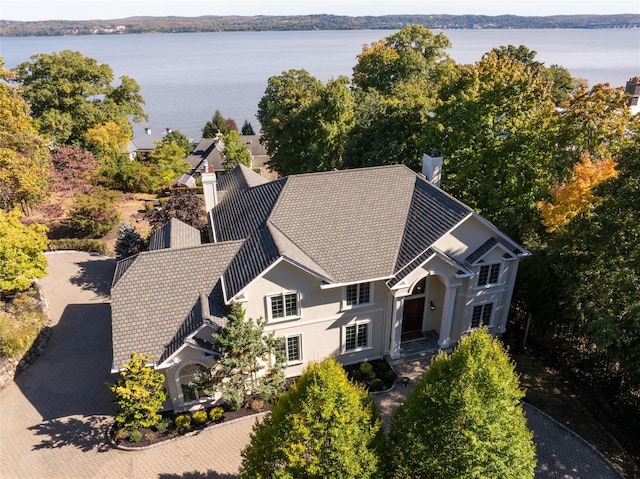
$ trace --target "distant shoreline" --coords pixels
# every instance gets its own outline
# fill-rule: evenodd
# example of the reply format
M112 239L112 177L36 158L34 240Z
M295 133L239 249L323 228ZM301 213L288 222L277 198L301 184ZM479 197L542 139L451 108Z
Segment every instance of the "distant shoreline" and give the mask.
M619 28L634 29L640 28L640 14L614 14L607 15L516 16L512 15L489 16L483 15L418 15L350 16L325 15L273 16L211 16L189 17L136 17L108 20L65 20L27 21L0 20L0 37L106 35L150 33L171 33L267 31L346 30L398 30L409 24L419 24L431 29L443 30L460 29L615 29Z

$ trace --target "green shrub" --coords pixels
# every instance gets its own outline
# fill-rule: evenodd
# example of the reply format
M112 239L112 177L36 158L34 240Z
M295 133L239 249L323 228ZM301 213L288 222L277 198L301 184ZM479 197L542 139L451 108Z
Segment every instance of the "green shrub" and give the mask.
M129 441L135 443L139 442L142 438L143 437L142 433L138 430L133 430L129 435Z
M396 377L396 373L393 370L389 369L382 373L381 378L386 384L391 384L395 381Z
M92 238L98 238L103 236L118 224L120 217L115 205L115 201L119 197L120 193L102 188L97 188L90 194L82 195L77 197L74 205L70 213L68 224L72 229L85 236Z
M119 409L114 420L122 427L132 430L142 427L154 427L163 417L158 413L162 408L168 396L164 386L164 375L158 372L151 366L147 366L150 362L150 352L146 355L132 353L130 362L124 366L119 378L109 387L115 396L115 401Z
M206 422L208 416L206 410L197 410L192 413L192 420L194 424L202 424Z
M367 386L370 391L379 391L383 390L385 386L382 380L378 378L374 378L368 381L367 382Z
M49 240L49 249L53 251L60 250L74 250L91 252L95 252L106 255L108 247L106 242L93 239L64 238L64 239Z
M389 370L390 369L388 364L383 360L378 360L377 362L376 360L374 367L375 371L379 373L383 373Z
M376 376L375 372L372 365L371 364L367 362L363 362L360 366L359 368L362 374L365 379L374 379Z
M167 419L160 420L155 426L155 429L160 432L166 431L170 426L171 424L171 420L167 418Z
M182 429L187 428L191 425L191 415L189 414L181 414L175 418L175 424L178 429Z
M222 407L215 407L211 409L210 408L208 415L210 420L213 421L218 421L223 418L224 411Z

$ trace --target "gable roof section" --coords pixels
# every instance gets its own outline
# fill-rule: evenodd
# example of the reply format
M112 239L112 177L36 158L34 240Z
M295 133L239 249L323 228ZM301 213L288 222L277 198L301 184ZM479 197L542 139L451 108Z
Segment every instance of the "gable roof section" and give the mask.
M113 368L119 368L129 361L132 352L151 353L153 362L157 362L171 354L184 338L202 323L200 300L200 292L205 292L210 299L210 310L216 315L220 314L221 289L215 289L221 276L242 245L241 240L227 243L207 244L192 248L168 249L144 252L126 260L128 267L117 276L111 291L112 311Z
M201 235L199 230L175 218L171 218L169 222L166 223L159 229L152 234L149 240L149 250L154 250L170 248L185 248L201 245Z
M470 266L481 260L481 258L491 251L495 246L499 245L509 253L505 253L505 258L512 259L519 256L528 255L526 251L513 244L508 243L504 238L491 237L464 259Z
M223 276L224 297L226 301L230 300L248 284L257 277L281 256L265 224L248 238L231 261Z
M218 171L224 170L222 163L223 161L220 149L218 148L219 140L215 138L203 138L192 152L185 159L191 166L193 170L197 169L201 164L206 157L209 166Z
M410 206L404 230L403 241L398 253L395 272L400 271L429 248L441 237L466 217L472 214L472 210L421 177L416 177Z

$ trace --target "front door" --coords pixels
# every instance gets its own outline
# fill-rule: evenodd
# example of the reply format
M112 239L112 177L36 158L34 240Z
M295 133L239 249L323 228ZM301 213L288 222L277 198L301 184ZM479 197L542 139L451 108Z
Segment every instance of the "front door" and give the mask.
M421 337L422 333L422 328L424 313L425 297L420 297L418 298L406 299L404 302L402 328L402 336L401 340L405 341Z

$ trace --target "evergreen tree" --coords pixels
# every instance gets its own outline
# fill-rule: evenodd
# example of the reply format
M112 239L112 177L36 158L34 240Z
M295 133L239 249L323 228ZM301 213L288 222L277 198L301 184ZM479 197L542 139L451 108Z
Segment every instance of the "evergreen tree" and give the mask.
M216 110L213 116L211 121L207 122L203 130L203 138L215 138L219 134L226 134L229 130L228 126L226 121L219 110Z
M514 367L499 341L491 337L485 328L474 332L462 340L450 356L443 353L436 357L423 377L396 412L391 423L389 457L392 478L451 479L473 478L530 479L534 478L535 456L532 431L528 431L520 400L525 395L520 388Z
M381 424L372 399L362 388L349 381L343 368L332 357L320 363L311 363L295 383L279 398L263 421L255 424L250 443L242 453L241 478L317 479L332 478L377 478L381 476L380 457L384 439Z
M258 397L263 400L269 399L284 386L284 378L283 369L284 358L278 350L278 342L274 337L273 333L265 335L264 330L265 321L261 318L257 320L246 319L244 309L238 304L234 302L227 317L227 324L214 335L221 357L211 371L212 382L222 393L224 398L232 409L238 409L242 404L247 402L250 395Z
M255 135L255 133L251 123L250 124L246 119L241 129L241 134L244 135Z
M137 253L143 249L144 243L139 233L131 225L126 219L119 227L117 238L115 245L115 249L118 259L122 259Z
M110 388L115 395L115 401L119 409L114 420L122 427L126 429L136 429L140 427L152 427L160 421L161 417L158 413L162 408L168 396L164 386L164 376L152 367L147 365L150 361L150 354L145 355L132 353L130 362L124 366L119 379Z

